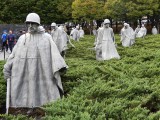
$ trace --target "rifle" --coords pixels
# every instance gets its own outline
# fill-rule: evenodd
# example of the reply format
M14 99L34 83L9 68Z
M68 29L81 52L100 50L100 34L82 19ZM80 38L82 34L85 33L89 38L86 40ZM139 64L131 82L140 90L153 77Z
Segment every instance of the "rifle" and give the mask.
M71 43L70 37L67 35L69 44L73 47L75 48L75 46ZM67 34L67 33L66 33Z
M10 90L11 86L11 79L9 77L7 80L7 88L6 101L6 112L7 116L9 112L10 100L10 94L11 90L10 92L11 88ZM4 61L5 59L5 47L4 49Z
M6 113L8 116L9 111L10 101L10 92L11 82L9 77L7 80L7 89L6 102Z

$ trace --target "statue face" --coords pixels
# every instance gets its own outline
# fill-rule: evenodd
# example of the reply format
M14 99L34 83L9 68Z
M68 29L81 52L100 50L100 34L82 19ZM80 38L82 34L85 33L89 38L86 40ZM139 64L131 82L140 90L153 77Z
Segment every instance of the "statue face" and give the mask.
M27 22L26 25L28 29L29 34L30 33L33 33L38 31L38 26L40 26L36 23L32 22Z
M56 28L56 26L51 26L51 30L55 30Z
M128 27L128 25L124 26L125 28L126 30Z
M106 23L104 24L105 28L108 28L110 26L108 25L110 24Z

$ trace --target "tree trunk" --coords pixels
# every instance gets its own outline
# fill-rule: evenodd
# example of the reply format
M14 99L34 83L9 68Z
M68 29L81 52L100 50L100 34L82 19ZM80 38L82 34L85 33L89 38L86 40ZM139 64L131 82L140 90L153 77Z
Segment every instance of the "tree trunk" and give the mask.
M141 27L141 19L139 19L139 23Z
M118 31L118 24L116 20L116 34Z
M112 28L112 19L110 19L111 26Z

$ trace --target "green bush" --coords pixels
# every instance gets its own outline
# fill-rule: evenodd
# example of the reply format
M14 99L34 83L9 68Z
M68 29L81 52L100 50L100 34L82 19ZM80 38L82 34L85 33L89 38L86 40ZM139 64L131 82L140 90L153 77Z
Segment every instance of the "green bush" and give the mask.
M43 107L46 112L46 116L41 119L48 120L106 120L104 119L113 120L158 120L160 117L160 84L159 80L160 70L160 51L159 47L160 41L160 35L147 35L145 39L140 38L136 40L136 44L128 48L122 47L120 41L120 36L116 35L117 45L118 45L117 49L121 57L120 61L115 59L107 61L95 61L95 51L88 49L93 47L94 40L94 36L86 36L78 42L73 41L76 47L77 48L70 48L67 52L66 61L69 66L69 68L66 74L62 76L62 80L65 92L65 96L61 99L53 103L49 103Z
M0 61L0 107L1 107L5 104L6 96L6 81L4 80L3 73L3 68L5 61Z

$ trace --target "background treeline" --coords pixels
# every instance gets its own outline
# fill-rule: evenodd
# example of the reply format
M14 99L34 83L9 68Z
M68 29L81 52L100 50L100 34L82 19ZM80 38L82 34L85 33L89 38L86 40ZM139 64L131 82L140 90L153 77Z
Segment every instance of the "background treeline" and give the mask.
M27 0L29 1L21 0L0 0L0 22L3 23L24 23L26 17L28 13L33 12L35 12L39 14L41 18L42 23L45 24L50 24L52 20L53 21L58 22L62 22L70 20L72 17L72 9L71 7L73 0L36 0Z
M118 21L126 21L137 22L137 20L142 18L143 16L147 16L150 20L152 24L156 24L158 27L158 19L160 19L160 0L37 0L30 0L26 1L22 0L0 0L0 23L8 23L6 24L13 23L11 24L20 23L24 23L26 16L29 12L35 12L39 14L41 18L42 24L49 24L53 21L57 22L58 23L63 23L68 21L81 22L85 21L90 22L95 19L96 20L102 20L105 18L110 18L111 20Z

